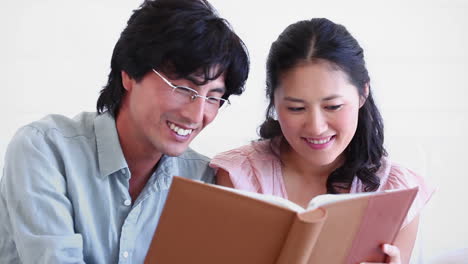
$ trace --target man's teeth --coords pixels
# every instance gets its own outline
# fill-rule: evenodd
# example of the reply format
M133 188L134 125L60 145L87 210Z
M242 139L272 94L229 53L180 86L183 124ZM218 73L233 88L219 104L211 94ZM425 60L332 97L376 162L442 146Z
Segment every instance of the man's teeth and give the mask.
M324 144L330 141L332 137L328 137L330 138L320 140L308 139L306 140L310 143L315 144Z
M193 130L191 129L183 129L179 127L172 123L170 123L170 129L177 133L178 135L185 136L191 134Z

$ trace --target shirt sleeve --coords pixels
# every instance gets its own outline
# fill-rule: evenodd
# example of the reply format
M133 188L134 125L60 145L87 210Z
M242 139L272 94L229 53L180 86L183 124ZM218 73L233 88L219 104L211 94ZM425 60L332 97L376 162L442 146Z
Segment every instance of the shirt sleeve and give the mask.
M58 153L51 139L46 137L42 131L30 126L27 126L19 130L9 145L6 154L2 180L0 184L0 237L0 263L12 263L12 260L17 259L14 263L83 263L83 245L82 236L74 232L73 210L72 205L67 196L67 183L65 175L65 169L60 164L60 156L68 153Z
M233 184L235 189L240 189L253 192L257 192L261 193L261 185L258 179L250 160L249 161L248 153L243 148L239 148L218 154L212 159L210 163L210 167L217 169L222 169L229 173L230 178Z
M418 192L411 206L403 223L402 228L411 222L415 217L419 215L432 196L435 190L432 186L427 183L423 177L409 169L400 166L392 163L390 170L387 181L382 184L381 190L399 189L403 189L412 188L417 186L419 187Z

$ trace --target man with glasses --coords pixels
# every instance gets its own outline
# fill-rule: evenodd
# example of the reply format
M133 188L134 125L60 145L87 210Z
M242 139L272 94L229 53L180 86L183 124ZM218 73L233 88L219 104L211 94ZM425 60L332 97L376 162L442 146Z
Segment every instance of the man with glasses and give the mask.
M165 201L169 186L174 175L212 182L214 173L208 166L208 159L187 147L197 134L215 118L220 108L228 105L230 94L241 95L248 72L249 61L245 46L224 20L218 16L206 0L157 0L145 2L133 13L114 48L107 85L103 88L97 103L97 113L82 113L72 119L56 115L52 115L24 127L19 130L8 147L0 190L0 263L143 263Z

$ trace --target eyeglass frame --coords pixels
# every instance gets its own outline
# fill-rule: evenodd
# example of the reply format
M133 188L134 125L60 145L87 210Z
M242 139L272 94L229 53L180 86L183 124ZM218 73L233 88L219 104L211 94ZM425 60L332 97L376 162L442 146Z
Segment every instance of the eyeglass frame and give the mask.
M218 109L225 105L225 106L229 106L231 104L229 100L230 99L225 99L220 97L212 96L205 96L201 95L194 89L186 86L176 85L173 84L161 74L157 71L154 69L151 70L162 79L166 84L172 88L172 91L175 91L177 89L185 89L191 92L193 94L191 95L190 96L190 101L192 102L197 98L201 98L205 100L205 102L206 102L210 103L208 99L215 99L219 101L219 105Z

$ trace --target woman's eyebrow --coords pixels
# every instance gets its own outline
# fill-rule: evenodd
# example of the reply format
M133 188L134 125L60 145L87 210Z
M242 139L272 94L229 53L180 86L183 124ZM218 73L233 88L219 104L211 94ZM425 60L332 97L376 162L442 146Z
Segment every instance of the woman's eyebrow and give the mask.
M284 100L288 101L301 103L305 102L305 100L298 98L287 96L283 98L285 99ZM328 101L339 98L343 97L340 95L331 95L322 99L322 101Z
M301 103L306 102L302 99L296 98L288 96L283 98L285 99L284 100L288 101Z
M342 97L341 95L333 94L335 95L331 95L326 97L321 100L323 101L328 101Z

